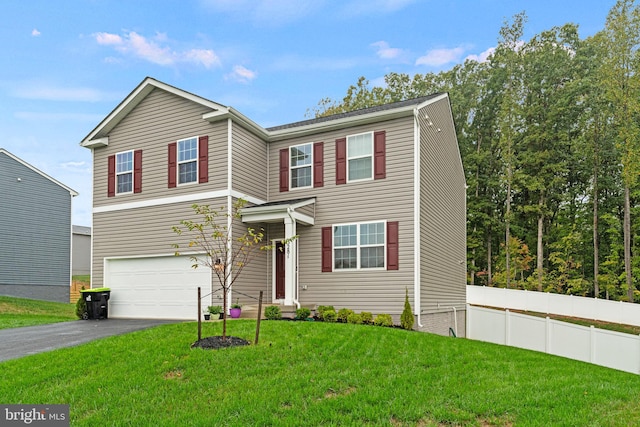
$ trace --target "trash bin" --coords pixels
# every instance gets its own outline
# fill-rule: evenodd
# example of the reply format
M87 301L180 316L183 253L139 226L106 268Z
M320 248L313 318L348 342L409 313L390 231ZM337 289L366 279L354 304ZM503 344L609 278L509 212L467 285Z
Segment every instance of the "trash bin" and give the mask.
M110 298L110 288L96 288L94 289L89 289L80 291L86 304L88 319L94 319L96 320L108 318L108 301Z

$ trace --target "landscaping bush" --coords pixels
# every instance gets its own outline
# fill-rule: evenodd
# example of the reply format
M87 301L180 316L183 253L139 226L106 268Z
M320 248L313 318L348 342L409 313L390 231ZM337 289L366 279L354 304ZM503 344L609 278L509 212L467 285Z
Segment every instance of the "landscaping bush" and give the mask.
M79 298L76 303L75 313L79 320L80 319L85 319L87 315L87 308L86 303L83 295L82 292ZM84 291L84 286L82 288Z
M346 323L349 315L350 314L354 313L353 310L352 310L345 308L341 308L337 313L337 321L342 323Z
M280 307L276 306L267 306L264 311L264 312L266 319L271 320L277 320L281 319L282 316Z
M401 328L408 330L412 330L414 323L414 316L412 312L408 297L408 291L405 287L405 297L404 308L400 318L401 322Z
M331 309L323 312L323 321L328 322L336 322L337 318L337 314L336 314L335 310Z
M347 322L351 324L362 324L363 322L363 320L361 314L351 313L350 313L347 318Z
M300 320L305 320L309 317L311 313L310 309L302 307L296 310L295 319Z
M362 323L365 324L373 324L373 316L371 312L361 312L360 315L362 319Z
M324 320L324 315L323 317L324 312L328 311L330 310L335 312L335 308L333 306L329 305L321 305L317 307L316 312L317 316L319 320Z
M380 314L378 315L377 315L374 321L374 325L378 326L382 326L389 327L393 326L393 321L391 315L387 314Z

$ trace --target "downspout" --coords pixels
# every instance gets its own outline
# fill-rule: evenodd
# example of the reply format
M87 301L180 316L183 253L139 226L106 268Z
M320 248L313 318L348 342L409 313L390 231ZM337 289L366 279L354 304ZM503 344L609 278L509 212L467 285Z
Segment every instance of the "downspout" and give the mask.
M229 266L231 262L232 252L233 233L232 229L233 225L232 210L232 144L233 131L232 126L233 122L231 118L227 119L228 124L227 159L227 237L227 256L226 265ZM227 306L230 308L233 300L232 291L229 285L232 282L231 271L229 271L228 277L225 278L229 291Z
M295 270L294 274L295 286L293 298L293 301L297 308L297 309L301 309L301 305L298 299L299 292L298 275L298 251L296 246L295 255ZM294 229L294 235L297 234L297 225L296 221L291 214L291 208L287 206L287 214L290 218L292 222ZM293 240L287 244L297 244L296 240ZM287 237L285 234L285 240Z
M421 323L421 291L420 282L420 229L421 227L420 220L420 134L419 109L415 107L414 112L414 308L417 319L417 324L419 328L425 327Z
M457 310L455 306L450 306L452 307L441 307L444 308L451 308L454 314L454 332L456 337L458 337L458 329L457 314ZM438 309L441 308L440 305L440 303L438 303Z

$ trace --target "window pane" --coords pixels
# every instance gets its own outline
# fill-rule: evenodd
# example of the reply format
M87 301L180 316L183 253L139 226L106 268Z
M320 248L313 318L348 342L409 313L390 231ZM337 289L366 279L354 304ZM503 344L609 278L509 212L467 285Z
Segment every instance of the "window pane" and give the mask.
M384 246L379 246L377 247L366 247L361 249L361 268L379 268L384 267Z
M292 176L291 182L292 188L306 187L311 186L311 167L296 168L291 170Z
M123 174L117 175L117 193L124 193L131 192L132 190L132 173L127 173Z
M384 244L384 223L374 223L370 224L362 224L360 231L360 241L361 245L380 245Z
M357 245L357 225L346 225L344 226L338 226L334 227L334 247L355 246Z
M291 167L300 166L311 165L311 144L307 144L301 146L291 147L290 153L291 159Z
M357 269L357 248L349 248L347 249L335 249L334 260L334 269Z
M133 153L130 151L125 153L120 153L116 155L116 173L120 173L125 172L132 171L132 157Z
M197 167L196 162L185 163L179 164L179 183L184 183L195 182L197 178Z
M194 160L197 158L197 143L196 138L191 138L191 139L179 141L178 144L178 161L181 162L185 161Z
M355 159L349 160L348 165L349 163L349 180L368 179L372 177L372 157L367 157L365 158Z
M359 135L348 137L348 157L350 158L362 156L372 156L372 134L363 134Z

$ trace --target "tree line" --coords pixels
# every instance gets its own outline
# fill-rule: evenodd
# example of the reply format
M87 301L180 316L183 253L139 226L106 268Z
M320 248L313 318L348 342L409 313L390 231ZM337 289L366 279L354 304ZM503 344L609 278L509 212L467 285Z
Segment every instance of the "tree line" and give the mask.
M592 36L580 39L577 25L570 23L541 32L527 41L522 40L527 18L525 12L516 15L501 28L495 50L486 62L467 60L447 71L413 75L392 72L385 76L385 87L371 87L364 76L349 88L341 102L324 98L308 113L319 117L418 97L438 92L449 92L467 183L467 239L468 283L571 294L629 301L640 301L638 282L640 278L640 187L637 182L640 171L640 9L634 0L619 0L609 13L603 30Z

